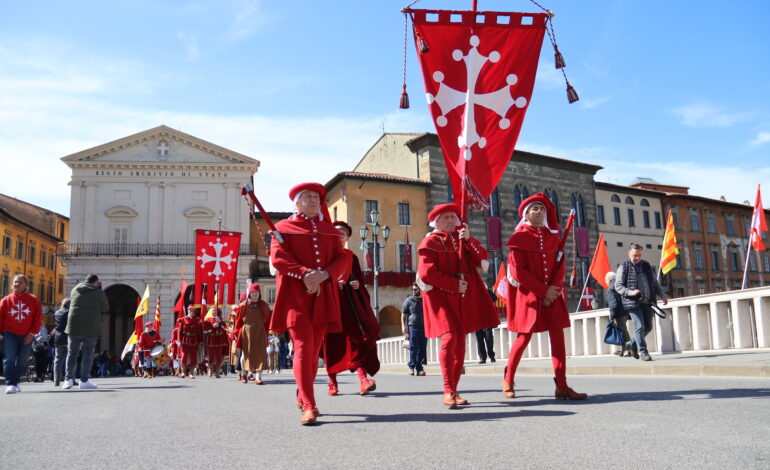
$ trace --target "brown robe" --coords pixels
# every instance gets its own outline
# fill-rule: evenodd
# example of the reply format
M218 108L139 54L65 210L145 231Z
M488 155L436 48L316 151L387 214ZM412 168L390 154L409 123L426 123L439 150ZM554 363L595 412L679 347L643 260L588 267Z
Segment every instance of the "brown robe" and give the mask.
M261 300L257 303L250 303L247 301L239 305L238 314L235 325L235 329L238 335L238 341L243 352L243 369L250 371L262 371L266 364L266 358L267 335L265 326L270 320L270 310L268 304Z

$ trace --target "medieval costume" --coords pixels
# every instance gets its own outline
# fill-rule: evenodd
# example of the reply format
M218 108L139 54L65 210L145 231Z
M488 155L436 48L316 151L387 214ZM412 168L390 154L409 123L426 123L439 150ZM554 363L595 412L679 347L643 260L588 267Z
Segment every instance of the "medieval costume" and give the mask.
M213 315L208 316L203 325L203 330L208 353L208 361L210 369L210 374L213 373L216 378L221 378L222 369L222 363L224 354L229 344L225 323L217 314L215 310Z
M487 252L477 239L470 236L465 227L458 231L460 208L454 204L443 204L435 207L428 216L430 225L437 228L425 237L419 246L418 283L423 288L425 335L430 338L442 338L439 358L444 384L444 404L452 408L458 405L465 405L469 403L457 394L457 387L464 364L466 334L480 329L493 327L499 324L499 318L478 270L486 262ZM446 220L452 221L447 225Z
M270 329L278 333L288 330L294 347L294 362L293 371L298 388L297 405L303 412L301 425L314 424L318 415L313 388L313 384L317 374L319 353L326 334L341 331L339 296L337 283L345 277L349 260L341 242L340 232L331 224L325 202L325 188L317 183L304 183L292 188L289 195L298 208L298 213L276 224L277 229L284 239L282 243L274 236L271 245L271 264L277 272L276 279L277 296Z
M271 313L268 304L261 299L259 284L250 284L247 293L246 300L239 305L234 327L238 348L242 350L241 365L242 369L241 382L247 383L246 375L252 371L255 375L255 381L256 385L262 385L261 373L266 364L266 351L267 339L266 326L269 322Z
M163 341L158 332L154 328L154 322L146 322L144 330L139 337L138 342L144 357L144 378L154 378L157 374L158 365L156 360L151 356L151 352L154 347L163 344Z
M186 376L190 378L194 378L194 371L197 366L198 360L198 349L203 340L202 333L203 333L200 319L196 316L194 307L192 305L188 307L188 315L177 321L180 331L180 344L181 348L180 365L182 369L182 376Z
M323 357L326 369L330 379L328 395L338 395L337 373L347 370L357 372L360 380L359 395L365 395L376 389L376 381L366 376L373 376L379 371L380 363L377 354L377 341L380 337L380 326L371 308L370 297L364 285L364 276L357 257L351 250L345 250L350 262L349 271L343 281L338 282L339 289L342 333L327 333L323 349ZM353 232L351 228L346 222L335 222L334 225L344 233L343 240L347 240Z
M565 263L555 263L560 243L558 217L555 207L545 194L539 193L524 200L518 209L522 221L506 243L509 249L508 272L517 288L510 289L507 305L508 331L518 332L517 337L511 347L508 364L503 381L503 394L509 398L515 397L514 380L516 369L533 333L548 331L555 377L557 399L584 399L587 395L576 393L566 385L566 355L563 329L569 327L570 323L564 291Z

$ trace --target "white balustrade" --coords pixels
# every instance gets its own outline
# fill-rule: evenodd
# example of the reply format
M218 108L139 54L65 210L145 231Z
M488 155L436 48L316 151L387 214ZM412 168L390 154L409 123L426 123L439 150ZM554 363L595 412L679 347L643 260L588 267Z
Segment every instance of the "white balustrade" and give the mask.
M667 314L665 320L654 315L653 330L646 338L649 351L655 353L737 349L770 348L770 287L755 288L673 299L665 306L658 304ZM566 349L569 356L590 356L611 354L620 348L603 343L605 328L609 318L608 308L570 314L571 327L564 330ZM409 361L409 350L403 347L404 336L378 340L378 353L382 365L405 364ZM495 351L497 360L506 360L516 334L508 331L505 321L494 330ZM534 334L523 357L528 358L543 358L551 356L548 332ZM427 360L431 363L438 362L440 340L431 337L428 341ZM469 334L466 341L466 361L478 361L475 335ZM627 326L632 336L634 331L633 322L629 319Z

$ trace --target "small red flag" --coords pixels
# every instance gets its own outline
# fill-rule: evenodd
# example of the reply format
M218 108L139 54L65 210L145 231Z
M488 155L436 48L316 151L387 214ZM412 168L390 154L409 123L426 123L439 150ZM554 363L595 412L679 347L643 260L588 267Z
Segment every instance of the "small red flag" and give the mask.
M407 271L412 272L412 254L410 240L409 242L408 230L406 230L405 240L404 261L404 265Z
M608 285L605 280L606 274L611 271L611 269L607 253L603 234L600 234L596 247L592 262L591 263L589 271L591 275L603 288L607 289Z
M763 251L767 249L762 240L762 234L768 230L761 199L760 186L758 185L756 197L750 230L750 238L754 251Z

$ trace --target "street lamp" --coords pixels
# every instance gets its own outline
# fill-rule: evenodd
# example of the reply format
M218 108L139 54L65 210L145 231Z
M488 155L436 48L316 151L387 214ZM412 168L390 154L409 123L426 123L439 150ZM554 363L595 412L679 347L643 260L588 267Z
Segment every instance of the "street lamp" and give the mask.
M380 228L384 247L390 234L390 228L386 225L381 227L379 221L380 213L375 209L370 212L370 220L372 235L374 274L374 312L377 319L379 320L378 278L380 270L380 261L379 246ZM369 249L366 242L369 229L366 225L360 227L359 231L362 241L362 249Z

